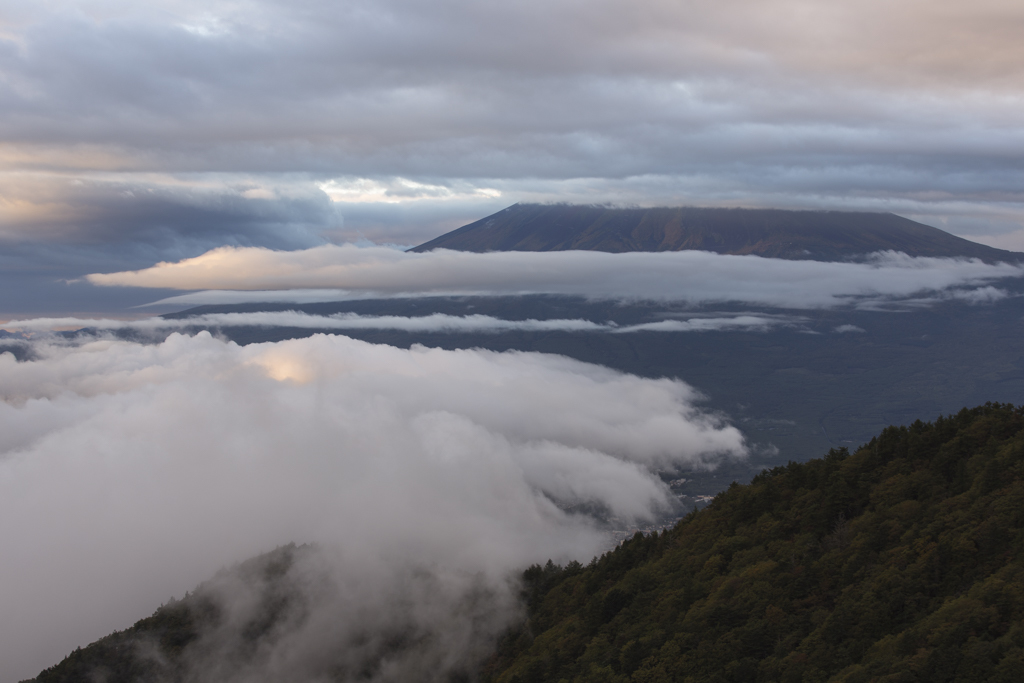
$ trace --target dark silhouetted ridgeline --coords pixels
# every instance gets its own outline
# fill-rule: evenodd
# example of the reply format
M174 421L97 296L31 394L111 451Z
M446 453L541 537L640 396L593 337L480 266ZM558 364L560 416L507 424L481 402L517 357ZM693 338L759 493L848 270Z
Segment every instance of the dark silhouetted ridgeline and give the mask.
M705 508L662 534L635 537L588 566L534 567L525 573L530 617L524 628L507 636L487 668L486 680L504 683L533 683L544 681L670 682L911 681L1024 682L1024 409L991 404L933 422L888 428L850 456L843 448L803 464L792 463L760 474L749 486L734 485Z
M1024 254L996 249L957 237L938 229L889 213L679 207L671 208L621 208L560 204L517 204L411 249L420 252L440 248L471 252L589 250L610 252L699 250L725 254L751 254L766 257L803 260L842 261L889 249L915 256L977 258L987 262L1016 262L1024 260Z
M663 682L920 681L987 681L1006 683L1024 681L1024 409L1005 404L988 404L931 422L888 428L854 453L833 449L824 458L777 467L759 475L748 485L733 484L702 511L692 513L671 530L647 536L639 534L588 565L534 566L523 574L528 620L503 638L479 675L489 683ZM153 616L78 651L36 677L39 683L183 680L179 664L199 642L198 634L221 617L202 586L187 598L161 607ZM245 658L247 642L256 642L290 606L288 593L265 590L266 604L229 656ZM287 546L231 570L273 584L302 549Z
M296 609L301 599L282 579L299 556L311 550L310 546L288 545L249 560L220 574L180 600L173 600L162 606L151 616L137 622L130 628L109 635L83 648L77 649L56 665L44 670L33 680L37 683L164 683L189 680L192 673L187 665L190 647L206 647L200 637L220 626L225 617L216 585L222 578L267 586L260 593L260 602L250 621L239 629L243 637L222 650L226 659L248 660L261 640L286 613Z

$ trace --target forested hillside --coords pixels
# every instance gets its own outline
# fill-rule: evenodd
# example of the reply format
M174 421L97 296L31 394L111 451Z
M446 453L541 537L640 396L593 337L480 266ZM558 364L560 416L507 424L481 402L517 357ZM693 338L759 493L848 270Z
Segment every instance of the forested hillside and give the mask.
M486 680L504 683L533 683L541 681L781 681L1024 681L1024 410L991 404L932 422L889 428L851 455L836 449L823 458L764 471L748 486L733 485L704 510L691 514L673 529L653 536L636 536L588 566L534 567L525 573L530 615L528 624L505 639L486 670Z
M1024 408L989 404L928 423L889 428L851 455L841 448L819 459L764 471L748 485L735 484L670 530L649 536L637 535L588 565L533 566L522 576L528 619L503 638L478 675L486 683L713 681L717 682L904 681L988 681L1009 683L1024 680ZM195 594L161 608L151 617L76 652L36 677L40 683L198 680L180 664L204 642L200 636L223 620L209 588L201 586ZM227 657L242 662L296 601L281 578L305 548L292 545L248 562L230 572L265 586L254 618L240 627ZM381 680L379 662L370 668L340 672L336 680ZM387 647L405 647L399 638Z

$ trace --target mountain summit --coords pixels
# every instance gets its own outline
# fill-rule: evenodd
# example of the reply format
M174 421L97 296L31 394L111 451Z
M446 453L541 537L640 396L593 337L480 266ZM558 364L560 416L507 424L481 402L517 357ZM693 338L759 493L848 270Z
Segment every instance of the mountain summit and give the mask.
M720 253L800 260L847 261L878 251L891 250L914 256L978 258L987 262L1018 262L1024 260L1023 253L1002 250L975 243L923 224L889 213L720 208L612 208L590 205L548 204L517 204L413 248L416 253L441 248L471 252L589 250L610 252L699 250Z

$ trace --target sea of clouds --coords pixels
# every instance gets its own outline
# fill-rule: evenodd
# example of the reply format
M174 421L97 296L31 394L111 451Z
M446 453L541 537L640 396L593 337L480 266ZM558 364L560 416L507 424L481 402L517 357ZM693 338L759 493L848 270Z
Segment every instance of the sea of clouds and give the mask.
M608 518L623 526L660 519L672 512L675 500L655 472L745 456L741 432L697 407L701 396L681 381L644 379L561 357L530 353L388 347L330 335L241 347L204 333L145 344L95 336L72 342L44 334L29 341L26 359L0 353L0 535L5 545L0 571L0 678L14 681L34 675L73 649L143 617L171 596L180 596L222 567L289 542L316 543L322 549L299 564L290 575L310 606L245 666L215 675L218 680L313 678L375 654L344 647L405 624L416 633L415 646L377 659L379 680L396 680L427 661L451 670L470 665L520 613L512 577L528 563L588 559L609 546ZM242 614L253 605L251 588L223 591L229 614Z

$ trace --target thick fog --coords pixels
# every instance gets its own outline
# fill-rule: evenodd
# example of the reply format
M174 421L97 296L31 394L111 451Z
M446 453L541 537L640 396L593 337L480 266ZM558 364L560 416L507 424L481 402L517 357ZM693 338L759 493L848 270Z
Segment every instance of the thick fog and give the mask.
M700 397L681 381L643 379L560 357L529 353L387 347L333 335L241 347L201 333L193 337L173 334L157 345L97 338L72 344L44 336L31 342L30 361L0 353L0 536L5 542L0 570L0 679L13 681L34 675L78 646L133 623L172 596L180 596L223 566L289 542L317 542L324 550L295 568L296 591L317 590L306 613L269 645L264 663L282 679L299 664L314 667L357 630L385 632L399 622L427 634L401 667L433 657L470 658L518 613L509 577L531 562L586 560L608 547L607 523L622 526L658 519L672 510L673 497L654 472L679 466L712 466L723 458L743 457L746 449L739 431L697 407ZM227 603L239 615L251 608L252 588L241 585Z
M88 275L88 281L94 285L195 290L301 290L299 297L306 298L309 288L323 288L351 296L391 296L403 294L509 294L546 293L580 295L594 298L666 300L693 302L735 301L788 308L816 308L891 299L904 299L939 292L957 292L960 298L988 300L994 279L1024 276L1022 265L986 264L978 260L917 258L886 251L863 263L796 261L695 251L611 253L588 251L478 253L442 250L419 254L387 248L328 245L299 251L222 247L191 259L161 263L140 271ZM194 301L209 304L217 299L207 293ZM180 304L193 302L188 295L166 301ZM253 294L253 301L262 300L262 294ZM983 286L982 295L970 293Z

